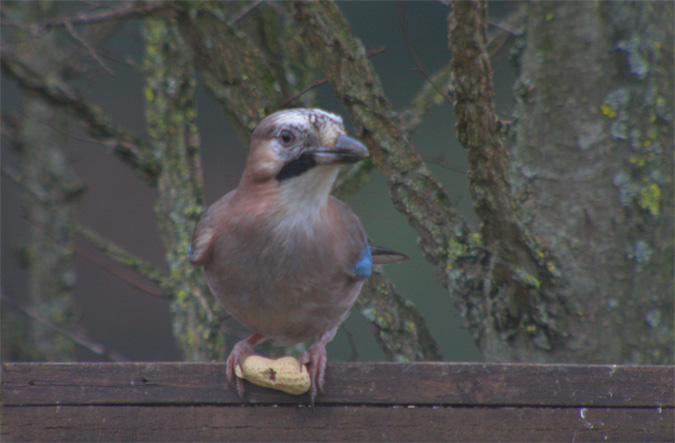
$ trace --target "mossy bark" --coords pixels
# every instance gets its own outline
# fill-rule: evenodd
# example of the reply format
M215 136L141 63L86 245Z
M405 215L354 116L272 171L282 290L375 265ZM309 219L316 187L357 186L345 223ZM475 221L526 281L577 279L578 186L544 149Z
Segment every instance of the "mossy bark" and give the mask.
M217 319L218 305L210 294L201 270L190 265L186 259L189 243L196 220L203 210L201 169L199 155L199 138L196 122L197 117L194 100L195 77L188 49L176 27L170 20L150 19L144 24L144 34L146 41L145 78L146 118L149 133L157 160L161 166L157 181L158 200L155 209L160 235L164 244L166 261L169 266L169 275L162 288L171 295L171 309L173 316L173 330L179 348L187 360L199 361L223 358L225 350Z
M393 203L400 212L404 213L420 235L420 244L427 258L435 267L439 280L448 285L448 268L452 266L449 248L453 242L468 246L468 227L452 206L448 195L431 173L410 140L398 116L384 94L379 77L367 57L362 43L351 34L348 22L334 2L294 2L292 8L300 30L313 49L317 64L332 84L355 125L360 139L366 143L378 168L383 172L388 184Z
M505 152L501 149L501 133L494 120L494 109L480 109L490 99L491 79L483 48L485 23L485 2L456 2L450 35L455 67L454 87L459 137L467 148L472 170L472 193L487 249L482 268L473 261L473 293L465 291L460 302L476 340L487 358L495 360L657 363L673 362L673 88L673 4L669 3L528 2L527 25L516 60L520 70L516 90L516 121L509 127ZM501 266L507 273L493 272Z

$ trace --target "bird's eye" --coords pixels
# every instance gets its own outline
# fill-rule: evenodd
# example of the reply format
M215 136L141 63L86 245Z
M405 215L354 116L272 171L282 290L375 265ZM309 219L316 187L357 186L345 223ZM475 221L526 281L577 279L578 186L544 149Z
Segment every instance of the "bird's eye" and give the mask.
M292 132L287 130L282 130L279 136L279 139L283 146L289 146L295 141L295 137L293 133Z

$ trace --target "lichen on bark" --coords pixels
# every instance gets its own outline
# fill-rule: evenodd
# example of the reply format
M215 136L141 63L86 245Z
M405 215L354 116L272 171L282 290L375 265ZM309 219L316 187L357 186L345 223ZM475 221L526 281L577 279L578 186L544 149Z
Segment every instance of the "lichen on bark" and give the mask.
M572 308L567 338L546 356L551 360L650 362L672 362L673 354L673 263L673 218L661 216L661 208L672 208L673 188L672 110L672 78L673 72L672 51L660 51L661 43L672 42L672 3L593 3L535 2L527 5L527 33L517 59L520 70L517 88L516 119L509 136L512 165L509 177L521 207L525 226L537 238L545 239L567 286L566 295ZM602 322L602 332L598 332L598 322Z
M194 99L195 75L190 54L176 26L170 20L150 19L144 25L144 35L146 42L146 55L144 67L146 81L145 90L147 127L158 162L162 165L157 180L158 197L155 210L160 235L164 244L166 261L169 266L169 273L162 288L171 295L171 307L174 335L184 357L189 360L209 360L223 357L224 348L223 337L219 330L217 317L218 305L210 294L201 270L190 265L186 259L188 247L194 226L203 209L202 184L199 154L199 136L196 124L196 111Z

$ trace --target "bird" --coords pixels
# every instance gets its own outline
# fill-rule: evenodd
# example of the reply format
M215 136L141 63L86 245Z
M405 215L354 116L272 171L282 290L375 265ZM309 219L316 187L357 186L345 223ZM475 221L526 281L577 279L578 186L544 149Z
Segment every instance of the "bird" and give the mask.
M409 260L404 254L373 244L368 238L360 220L348 205L330 195L340 167L366 159L370 152L360 141L347 136L341 116L316 108L293 108L278 111L264 118L253 131L247 159L238 187L212 204L197 221L188 251L188 262L203 268L211 291L230 316L252 331L252 335L236 344L227 358L226 371L228 383L243 398L245 390L243 380L235 376L235 369L249 356L255 354L254 347L265 340L271 340L278 346L290 346L314 340L301 354L300 361L307 366L311 382L309 391L312 407L318 393L324 393L327 355L326 346L335 336L339 326L347 317L374 265L396 263Z

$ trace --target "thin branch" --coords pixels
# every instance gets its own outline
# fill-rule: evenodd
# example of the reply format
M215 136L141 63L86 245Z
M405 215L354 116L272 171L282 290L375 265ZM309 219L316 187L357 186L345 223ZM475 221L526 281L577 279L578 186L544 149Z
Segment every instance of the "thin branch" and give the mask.
M55 133L63 137L65 137L74 141L99 145L108 148L110 143L99 139L88 137L82 137L75 135L69 131L65 131L58 127L33 115L27 113L21 110L16 113L21 117L31 119L31 120L44 126ZM9 116L3 114L2 118L6 120Z
M251 5L246 8L230 22L230 26L234 26L235 25L241 20L254 10L260 6L261 4L265 3L265 0L258 0Z
M440 361L442 357L424 319L415 306L404 298L395 288L393 283L381 270L375 270L366 283L356 303L359 310L365 318L373 327L376 340L390 361Z
M91 13L80 13L72 16L64 17L57 17L35 25L25 25L21 23L5 20L0 23L1 25L15 28L30 32L36 36L40 36L41 34L54 28L63 27L67 27L68 25L93 24L123 20L133 18L139 18L158 13L163 10L169 8L171 2L158 1L143 3L139 3L134 1L130 1L123 7L110 10L98 11Z
M428 163L437 165L438 166L449 171L464 175L468 175L468 171L465 169L461 169L454 166L454 163L450 163L447 159L447 156L444 154L440 154L432 157L426 157L425 159Z
M77 32L70 21L66 21L65 25L71 36L77 40L81 44L86 48L89 53L110 76L116 76L113 70L108 67L98 54L91 44L81 37Z
M164 300L171 300L168 296L161 291L139 282L135 281L123 272L107 264L103 261L81 249L76 247L74 252L93 263L102 269L106 270L131 286L154 297ZM18 185L33 198L41 201L45 198L36 194L36 191L28 189L24 184L24 180L20 173L6 163L2 163L1 167L2 173ZM108 249L116 250L115 247L109 244ZM116 261L121 262L114 257L109 255L110 258ZM127 261L122 263L128 265ZM100 240L102 243L106 240ZM72 229L73 223L70 224ZM158 284L154 280L153 283Z
M57 79L47 79L23 64L11 51L4 51L0 63L3 71L17 81L21 87L38 94L48 101L71 112L81 120L91 135L105 142L120 159L132 165L137 173L151 184L155 185L159 167L150 147L139 138L111 124L109 118L99 109L88 104L65 84Z
M4 304L8 305L23 314L42 325L66 337L81 346L96 354L106 358L112 361L121 362L125 362L130 361L127 357L80 333L65 327L53 321L47 317L41 314L35 309L25 306L21 306L13 301L12 297L7 296L3 291L0 296Z
M510 24L506 21L497 21L488 19L488 24L500 30L513 36L518 36L522 34L523 30L522 28L518 29L511 28Z
M398 4L400 23L402 34L408 50L416 66L416 70L421 73L427 82L438 94L450 103L451 103L446 94L443 93L440 88L437 87L433 80L426 71L423 66L412 46L409 36L407 26L407 18L403 9L403 1L399 0Z
M24 190L28 190L27 186L23 185L23 178L21 174L12 167L3 161L0 165L1 170L3 174L4 174L17 185L21 186Z
M490 32L488 42L486 46L488 53L491 58L497 57L508 42L512 41L516 37L523 35L525 31L525 17L526 13L524 7L519 7L504 19L500 21L488 20L488 24L497 30Z
M166 277L162 275L162 271L158 270L150 265L124 251L119 247L102 238L89 229L71 222L68 227L80 235L91 243L99 250L106 254L112 260L130 267L143 276L159 286L164 282ZM158 298L164 300L170 300L170 297L154 288L135 281L122 272L108 265L103 261L88 253L80 248L76 248L76 253L103 269L111 273L133 287ZM18 185L32 198L41 201L45 198L37 194L34 190L30 189L24 184L24 180L20 173L10 166L3 162L1 166L2 173Z
M439 84L446 85L450 82L451 70L449 64L440 69L431 77L431 81L425 83L411 101L409 108L401 113L401 118L404 129L408 134L414 133L420 126L424 118L433 108L448 103L448 93L442 93L435 85Z
M282 108L286 106L290 103L298 98L307 92L329 81L325 78L323 78L312 83L307 86L300 91L286 99L278 105L278 108ZM368 52L366 55L368 58L383 52L386 50L385 46L381 46Z
M327 82L327 79L323 78L312 83L304 88L298 92L294 94L282 102L278 106L279 108L283 108L307 92Z
M434 265L439 279L446 287L450 284L449 272L452 268L455 256L448 253L450 244L468 245L470 229L463 218L453 206L450 197L431 173L410 139L382 88L380 80L370 61L364 57L365 51L360 41L351 35L348 22L334 2L299 2L292 2L293 13L298 28L314 51L317 64L334 87L338 96L351 116L360 137L371 150L372 159L383 173L388 185L394 206L407 217L420 236L420 245L428 261ZM332 51L325 51L324 47L330 47Z
M182 3L177 4L178 14L177 21L183 38L192 49L194 63L200 75L202 83L223 106L225 113L233 128L245 143L249 140L251 132L264 117L276 109L276 104L283 102L282 89L260 48L255 44L254 40L235 26L230 26L220 18L225 14L225 3L208 3L204 2L189 7Z
M401 119L405 130L410 134L416 131L429 111L446 103L452 104L446 87L450 82L452 70L449 62L430 77L430 81L426 81L411 101L409 108L401 113ZM497 30L491 33L487 45L489 57L496 57L508 41L524 32L524 13L523 8L519 8L503 20L498 22L494 21L490 22ZM404 34L409 51L413 51L406 32ZM435 85L442 85L441 89ZM415 53L410 53L415 58Z
M136 281L122 271L109 264L97 257L81 248L76 247L75 252L90 262L102 269L112 274L132 287L156 298L166 301L171 299L164 293L154 287Z
M70 227L76 233L93 245L97 249L105 254L114 261L125 265L132 269L159 286L164 287L167 283L168 277L165 272L126 251L122 248L99 235L89 228L73 222Z
M168 278L164 272L121 248L113 243L105 239L90 229L73 221L69 221L69 229L79 235L90 243L97 249L105 254L114 261L125 265L134 270L144 277L163 288ZM23 178L20 173L10 166L3 162L1 166L2 173L6 175L21 187L30 197L40 201L44 200L43 196L36 194L36 192L25 185ZM144 291L159 296L164 299L170 298L149 288L135 286ZM131 282L128 278L124 277L111 269L101 265L103 268L108 270L130 284L137 285ZM81 251L77 252L94 262L97 262L94 258Z
M347 326L342 325L340 329L345 335L348 341L350 352L349 356L347 357L346 361L358 361L360 355L355 337L351 332Z

